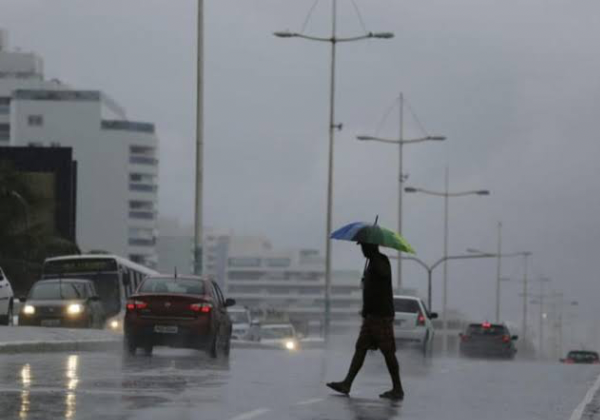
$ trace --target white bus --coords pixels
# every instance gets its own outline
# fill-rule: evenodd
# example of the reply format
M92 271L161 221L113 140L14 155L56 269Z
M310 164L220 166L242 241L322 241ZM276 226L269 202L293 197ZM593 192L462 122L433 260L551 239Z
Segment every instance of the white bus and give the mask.
M42 279L69 278L88 279L93 281L100 299L103 303L107 319L107 327L114 330L121 330L123 323L126 300L137 288L143 279L149 276L158 274L158 272L115 255L103 254L84 254L49 258L44 262Z

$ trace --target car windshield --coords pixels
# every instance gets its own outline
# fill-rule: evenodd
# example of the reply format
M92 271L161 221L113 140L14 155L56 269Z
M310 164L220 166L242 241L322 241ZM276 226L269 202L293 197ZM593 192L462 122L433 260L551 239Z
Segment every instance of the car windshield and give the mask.
M267 339L273 339L290 338L294 337L293 327L288 326L283 326L279 327L263 327L261 330L261 337Z
M495 336L508 334L506 328L502 325L478 324L473 324L468 327L467 331L467 335L474 335Z
M63 282L45 282L36 284L33 288L29 296L29 299L34 300L62 300L83 299L87 298L85 283L77 282L61 281Z
M204 282L202 280L188 279L160 278L147 278L139 288L138 293L175 294L198 295L203 295L205 292Z
M232 323L237 324L244 323L249 324L250 322L250 318L247 312L243 311L230 311L229 314Z
M570 359L578 361L594 361L599 359L599 357L597 353L593 352L575 351L571 351L573 352L569 352L568 357Z
M420 313L420 308L417 300L412 299L394 298L394 306L395 312L408 313L413 313L415 314Z

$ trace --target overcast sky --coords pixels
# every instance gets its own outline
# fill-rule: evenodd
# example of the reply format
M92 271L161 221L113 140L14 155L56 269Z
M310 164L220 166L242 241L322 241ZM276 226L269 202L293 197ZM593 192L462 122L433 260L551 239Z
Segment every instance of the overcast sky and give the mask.
M355 141L356 134L373 134L401 90L429 133L447 135L447 143L413 145L405 148L405 168L410 176L407 185L442 190L445 165L450 166L451 190L491 189L491 197L452 198L450 205L450 253L461 253L468 247L493 250L496 245L496 223L502 219L505 251L532 250L532 277L550 276L553 288L581 302L577 322L583 332L600 313L598 262L600 238L599 132L600 102L600 3L596 0L453 0L357 0L368 31L395 31L394 40L376 40L340 45L338 56L338 120L345 126L336 137L334 226L357 220L372 220L379 213L381 225L396 227L397 177L397 147ZM314 0L206 0L206 224L215 228L269 236L277 247L324 247L329 45L271 36L276 29L300 30ZM195 110L195 0L134 0L3 0L0 26L9 29L12 45L43 55L47 78L57 78L80 88L102 89L126 107L130 118L155 122L161 141L160 211L188 223L193 217L194 114ZM495 260L451 264L449 304L477 319L493 319ZM433 261L442 255L443 199L424 196L405 195L404 234L425 261ZM339 26L341 35L361 34L362 28L350 0L339 0ZM520 324L520 284L503 284L504 318ZM361 269L358 251L351 243L334 244L334 267ZM307 34L329 34L330 0L321 0L306 28ZM424 293L425 273L407 261L404 276L406 284ZM381 136L398 136L398 111L396 107L378 131ZM505 261L503 271L506 276L522 276L521 260ZM405 137L423 136L418 124L406 115ZM439 310L441 270L434 278L434 308Z

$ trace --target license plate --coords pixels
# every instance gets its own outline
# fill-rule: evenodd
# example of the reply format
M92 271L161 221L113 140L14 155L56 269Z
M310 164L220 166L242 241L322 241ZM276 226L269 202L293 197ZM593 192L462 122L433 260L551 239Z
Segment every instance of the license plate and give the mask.
M154 332L159 333L175 334L178 333L178 327L176 326L168 326L156 325L154 328Z
M49 319L45 320L41 320L41 326L49 327L58 326L60 325L60 320L58 319Z

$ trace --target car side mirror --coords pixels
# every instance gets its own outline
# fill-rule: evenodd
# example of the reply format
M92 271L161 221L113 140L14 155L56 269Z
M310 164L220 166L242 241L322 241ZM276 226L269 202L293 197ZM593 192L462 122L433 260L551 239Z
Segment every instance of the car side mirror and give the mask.
M19 296L19 300L22 304L23 303L27 300L27 297L25 296L21 296L20 298Z
M517 335L513 335L511 338L512 341L514 341L518 340L518 336Z
M461 339L462 338L464 334L463 333L459 333L458 335Z
M434 312L433 312L429 314L429 318L433 320L433 319L437 319L438 317L438 313Z
M90 297L89 296L89 301L94 302L99 302L100 300L99 296L95 295Z
M225 301L225 307L230 307L235 305L236 303L235 299L227 298Z
M560 364L561 363L565 363L565 359L564 358L560 358L562 359L559 359Z

